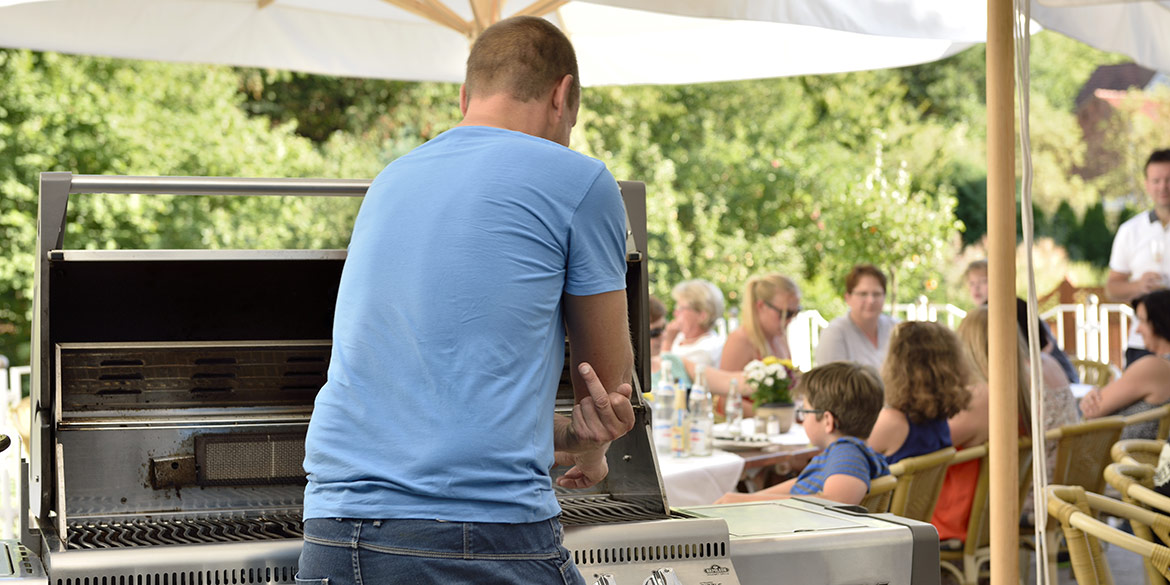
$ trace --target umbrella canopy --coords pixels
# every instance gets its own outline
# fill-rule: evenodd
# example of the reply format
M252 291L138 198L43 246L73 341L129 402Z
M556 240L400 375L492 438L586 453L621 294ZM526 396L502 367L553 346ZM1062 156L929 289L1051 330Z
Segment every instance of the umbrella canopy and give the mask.
M967 0L835 0L828 2L817 0L727 0L720 2L705 0L591 0L598 3L620 6L638 5L642 10L655 10L687 16L789 23L874 35L975 42L984 42L987 24L987 2ZM1030 11L1034 23L1102 50L1126 54L1142 66L1159 71L1170 71L1170 0L1032 0Z
M726 18L737 14L696 10L751 2L640 0L497 0L0 0L0 46L144 59L267 67L333 75L456 82L462 81L470 39L491 22L520 13L544 16L567 32L577 50L584 85L688 83L826 73L904 66L945 58L981 40L985 16L971 24L954 17L941 34L930 36L931 24L942 20L925 14L897 25L894 14L872 19L862 0L823 0L807 3L805 17L788 22ZM819 27L834 24L833 13L854 15L839 20L840 31Z
M1119 4L1107 4L1054 6L1050 0L1040 4L1034 0L1031 9L1033 19L1043 26L1100 49L1127 55L1139 64L1150 69L1166 72L1170 70L1170 0L1131 2Z

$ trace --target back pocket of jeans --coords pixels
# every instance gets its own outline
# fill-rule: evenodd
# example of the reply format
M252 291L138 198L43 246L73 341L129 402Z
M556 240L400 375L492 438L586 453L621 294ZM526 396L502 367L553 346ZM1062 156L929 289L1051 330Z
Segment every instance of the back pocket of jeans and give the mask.
M294 577L296 585L328 585L328 578L312 579L304 579L298 574Z

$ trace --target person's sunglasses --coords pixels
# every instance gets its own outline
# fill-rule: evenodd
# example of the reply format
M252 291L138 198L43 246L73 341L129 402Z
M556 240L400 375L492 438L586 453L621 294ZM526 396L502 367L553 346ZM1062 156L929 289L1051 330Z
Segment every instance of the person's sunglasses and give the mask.
M805 415L810 415L819 416L829 411L821 409L805 408L802 402L798 402L794 411L794 418L796 423L803 423Z
M665 327L659 327L650 329L649 332L650 338L656 338L660 337L664 333Z
M793 309L782 309L773 305L767 301L762 301L763 304L776 311L780 315L782 320L786 322L792 320L796 315L802 311L802 307L798 306Z

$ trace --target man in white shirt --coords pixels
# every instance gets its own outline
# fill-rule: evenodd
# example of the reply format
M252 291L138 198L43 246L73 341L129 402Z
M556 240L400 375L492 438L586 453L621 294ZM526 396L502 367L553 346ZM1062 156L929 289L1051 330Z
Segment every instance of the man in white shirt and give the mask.
M1129 219L1120 226L1114 240L1109 264L1110 270L1105 288L1106 295L1111 301L1127 302L1156 290L1170 286L1170 148L1153 152L1145 165L1145 188L1153 203L1153 209ZM1131 329L1126 354L1126 366L1147 353L1142 337L1136 333L1136 321Z

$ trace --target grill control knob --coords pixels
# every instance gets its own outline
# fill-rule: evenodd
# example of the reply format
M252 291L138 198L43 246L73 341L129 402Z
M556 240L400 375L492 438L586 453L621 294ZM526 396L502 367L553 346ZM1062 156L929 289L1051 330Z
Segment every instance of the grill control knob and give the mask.
M650 577L644 581L643 585L683 585L672 568L666 567L664 568L656 569L652 572Z
M617 585L617 581L614 575L610 573L604 573L599 575L597 580L592 585Z

